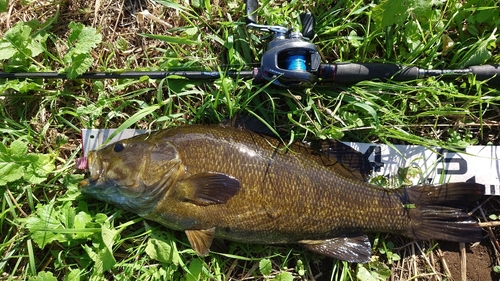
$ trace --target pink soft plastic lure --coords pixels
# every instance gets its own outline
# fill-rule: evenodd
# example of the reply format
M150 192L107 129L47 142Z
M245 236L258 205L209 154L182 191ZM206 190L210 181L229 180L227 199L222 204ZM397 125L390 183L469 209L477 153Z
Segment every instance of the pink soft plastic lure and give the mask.
M76 168L78 169L85 170L88 168L88 161L87 157L80 157L75 160L76 164Z

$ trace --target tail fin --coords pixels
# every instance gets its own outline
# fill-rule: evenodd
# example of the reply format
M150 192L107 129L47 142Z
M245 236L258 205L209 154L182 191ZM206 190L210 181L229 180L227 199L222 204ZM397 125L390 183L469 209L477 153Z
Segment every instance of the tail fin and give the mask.
M410 210L411 224L409 229L410 235L419 240L426 240L433 239L450 241L455 242L473 242L482 240L483 236L482 231L477 222L463 210L463 208L480 199L484 193L484 185L472 183L451 183L438 186L414 186L406 189L408 202L416 207Z

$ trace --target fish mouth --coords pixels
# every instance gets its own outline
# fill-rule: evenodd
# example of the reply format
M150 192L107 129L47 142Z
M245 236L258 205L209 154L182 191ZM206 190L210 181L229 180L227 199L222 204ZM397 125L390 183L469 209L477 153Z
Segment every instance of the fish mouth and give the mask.
M102 161L95 152L96 151L91 151L88 155L88 168L90 173L90 177L83 180L78 183L78 187L81 189L87 186L96 184L99 178L103 171L103 168Z

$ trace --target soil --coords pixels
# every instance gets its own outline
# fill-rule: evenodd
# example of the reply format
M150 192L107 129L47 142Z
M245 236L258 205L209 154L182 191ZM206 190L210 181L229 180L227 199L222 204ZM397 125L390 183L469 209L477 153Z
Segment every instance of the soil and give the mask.
M431 242L416 242L416 247L410 243L400 249L399 253L402 257L403 261L393 268L393 275L391 280L407 280L408 278L418 276L418 280L433 280L478 281L496 281L500 280L500 273L494 272L494 267L500 265L500 245L497 240L500 234L500 227L497 221L491 222L488 216L492 214L498 214L500 207L500 197L487 197L482 202L478 202L478 206L471 212L483 226L486 221L492 226L483 227L484 239L480 242L464 244L462 250L459 243L439 241L437 246L431 251L425 250L435 247ZM422 255L420 250L411 250L414 248L421 248L426 255ZM462 263L466 265L462 269Z
M461 258L459 244L455 243L451 243L443 242L439 244L443 254L443 258L446 262L449 270L451 274L452 280L479 280L483 281L496 280L500 280L500 274L496 273L492 269L495 263L493 259L494 255L492 249L491 242L487 240L478 244L474 244L470 247L466 247L466 266L465 270L466 274L466 279L462 278Z

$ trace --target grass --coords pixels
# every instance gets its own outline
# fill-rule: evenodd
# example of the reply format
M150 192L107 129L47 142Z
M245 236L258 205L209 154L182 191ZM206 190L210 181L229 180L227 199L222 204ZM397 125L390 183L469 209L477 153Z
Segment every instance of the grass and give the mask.
M442 278L442 271L423 264L437 244L410 241L394 235L373 234L374 261L365 265L353 265L316 255L296 246L269 246L219 242L208 257L200 258L193 252L184 236L114 207L81 195L75 185L85 176L75 168L74 160L81 155L79 134L81 128L128 128L157 129L191 123L217 123L240 112L251 112L293 140L327 138L355 141L447 147L451 149L472 144L499 144L499 89L467 77L451 80L433 78L407 82L366 81L351 85L319 85L310 89L280 89L237 78L224 77L213 82L187 81L183 79L153 80L148 79L88 81L76 80L12 80L0 82L0 183L1 279L44 280L254 280L275 279L368 280L385 279L392 274L395 280L418 278ZM258 64L265 47L260 38L262 33L245 29L243 4L239 1L174 1L45 1L0 1L0 35L0 61L5 71L65 71L74 75L91 69L95 71L204 69L224 72L227 68L247 69ZM416 65L430 69L460 68L472 65L500 62L497 34L500 16L497 1L336 1L262 1L258 12L261 23L297 26L299 13L308 9L316 18L315 43L326 61L387 62ZM136 17L137 13L147 9L167 24ZM409 261L416 256L422 261L417 268Z

